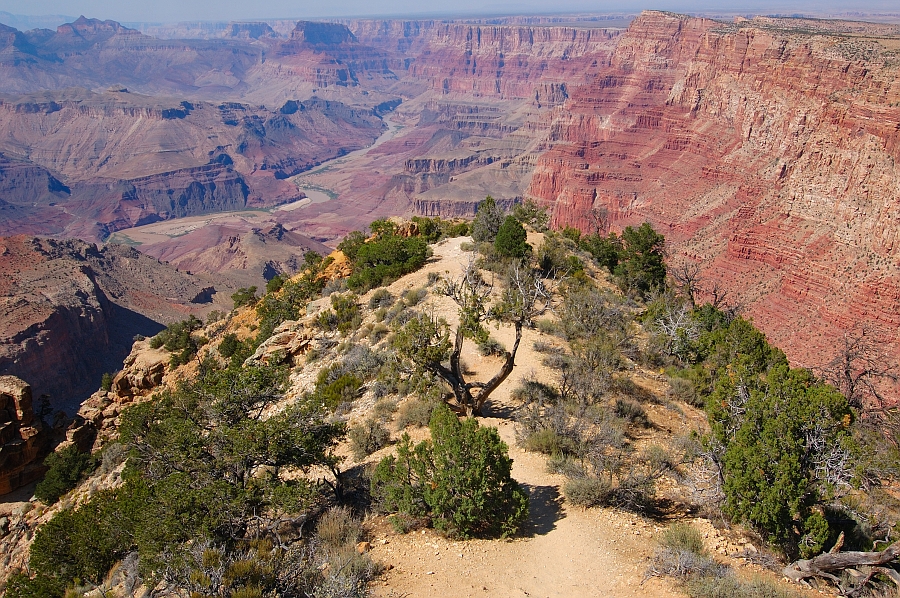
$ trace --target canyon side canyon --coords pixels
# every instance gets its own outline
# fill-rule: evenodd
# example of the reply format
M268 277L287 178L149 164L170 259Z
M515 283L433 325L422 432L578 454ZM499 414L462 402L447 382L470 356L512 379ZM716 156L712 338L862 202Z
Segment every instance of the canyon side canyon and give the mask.
M82 18L55 31L0 28L0 233L130 243L149 256L204 275L241 267L241 247L286 244L298 253L335 244L343 235L380 217L408 214L470 217L486 194L508 204L532 198L548 209L554 225L605 232L648 221L667 238L670 264L699 264L707 289L718 286L797 364L814 367L832 359L842 336L866 328L894 361L900 353L900 26L760 17L726 22L646 11L629 22L532 18L461 21L346 20L338 23L299 22L292 29L262 24L225 26L202 39L174 39L158 28L152 37L114 22ZM54 243L17 237L3 241L9 256ZM14 277L3 288L8 311L28 289ZM25 322L5 325L2 336L20 340ZM288 255L270 269L287 269ZM99 251L71 246L80 256Z

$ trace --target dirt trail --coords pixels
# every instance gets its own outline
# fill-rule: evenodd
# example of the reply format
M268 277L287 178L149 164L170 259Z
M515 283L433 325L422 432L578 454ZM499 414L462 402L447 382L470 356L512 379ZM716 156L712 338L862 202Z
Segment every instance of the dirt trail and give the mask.
M653 578L641 584L648 561L656 544L654 539L659 528L639 517L607 509L585 510L564 505L561 495L562 476L546 473L544 456L526 453L515 446L513 423L503 419L484 418L482 424L495 426L508 444L514 461L513 475L530 493L530 517L524 536L511 541L451 541L430 530L400 536L383 528L373 541L372 558L392 568L373 587L373 594L380 597L419 596L467 597L472 596L495 597L534 596L547 597L576 597L681 596L668 581Z
M655 548L659 525L634 515L609 509L583 509L565 505L561 493L564 476L546 473L546 457L518 448L511 416L514 406L508 395L523 377L534 376L539 380L550 375L532 346L539 333L526 329L513 374L492 396L487 406L490 417L480 418L480 424L496 427L509 447L513 463L513 476L530 494L530 518L522 536L510 541L489 540L451 541L430 529L399 536L385 523L378 524L373 532L371 557L390 568L371 588L375 596L387 598L439 596L449 598L474 596L488 598L526 596L579 598L583 597L682 596L668 580L650 579L642 584L647 564ZM397 296L406 289L425 284L429 271L457 276L467 259L458 239L435 247L435 258L428 266L390 286ZM479 379L496 370L497 358L484 358L468 345L462 358ZM428 310L453 322L456 318L456 306L446 297L429 295ZM512 329L490 327L490 333L507 346L512 344ZM389 448L370 457L375 461L394 449Z

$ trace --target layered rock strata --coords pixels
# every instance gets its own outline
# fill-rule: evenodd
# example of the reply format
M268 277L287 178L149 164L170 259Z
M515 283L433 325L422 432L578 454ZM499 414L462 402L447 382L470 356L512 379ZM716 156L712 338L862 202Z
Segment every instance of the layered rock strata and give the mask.
M647 220L666 235L672 260L701 263L708 287L717 283L797 362L811 367L826 362L842 332L866 322L880 332L887 354L900 356L895 334L900 320L900 208L896 192L900 178L900 69L895 50L900 38L867 37L865 30L840 33L795 27L791 20L768 19L731 24L650 12L639 17L619 40L609 63L592 70L592 83L570 89L566 105L554 114L548 150L539 157L528 193L552 209L553 225L617 229Z

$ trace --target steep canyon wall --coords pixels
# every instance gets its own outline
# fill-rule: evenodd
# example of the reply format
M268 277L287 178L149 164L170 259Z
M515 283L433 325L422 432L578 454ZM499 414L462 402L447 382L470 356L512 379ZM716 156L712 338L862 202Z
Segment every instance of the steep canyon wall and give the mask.
M528 193L551 208L555 226L619 228L649 220L668 237L672 261L690 260L702 264L707 279L723 285L765 332L796 361L810 366L822 363L842 333L865 323L875 326L893 357L900 355L896 333L900 318L900 169L900 56L896 39L791 29L776 20L738 22L732 25L659 13L645 13L621 36L610 64L596 71L592 84L570 88L568 102L554 113L548 150L539 158Z

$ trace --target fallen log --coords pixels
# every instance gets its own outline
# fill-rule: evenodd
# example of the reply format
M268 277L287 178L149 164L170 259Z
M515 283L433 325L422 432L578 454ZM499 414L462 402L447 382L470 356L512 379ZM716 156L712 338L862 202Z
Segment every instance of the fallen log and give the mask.
M863 552L853 551L841 553L837 551L842 543L841 541L829 552L810 559L801 559L785 567L783 571L784 576L798 584L805 584L806 578L819 577L831 580L840 588L842 595L853 595L878 572L890 578L900 588L900 573L893 569L884 566L895 560L900 554L900 541L894 543L884 550L879 552ZM842 587L839 578L835 573L839 573L847 569L855 569L860 567L872 567L871 572L866 577L861 585L849 590Z

